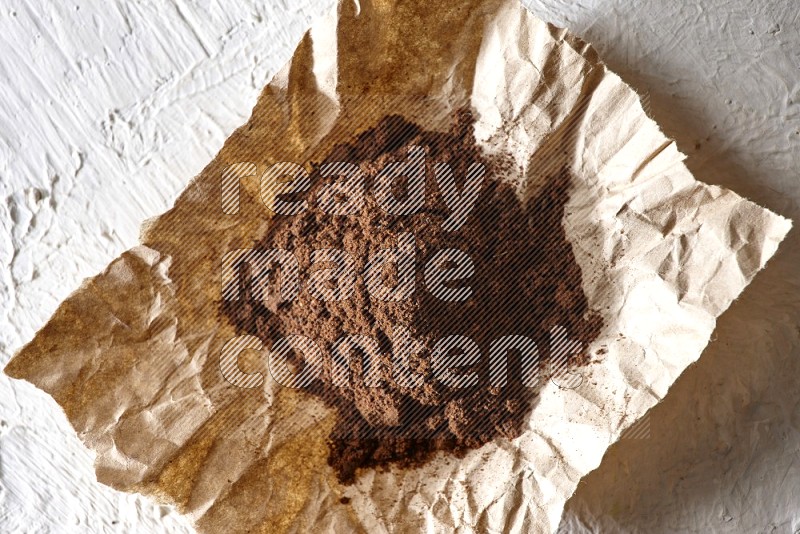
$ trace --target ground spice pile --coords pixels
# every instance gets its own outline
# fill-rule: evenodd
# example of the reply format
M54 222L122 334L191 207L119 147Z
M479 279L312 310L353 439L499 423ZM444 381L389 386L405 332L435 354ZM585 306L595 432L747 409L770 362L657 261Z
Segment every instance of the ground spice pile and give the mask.
M491 381L490 343L507 335L525 336L535 342L541 365L549 356L552 328L563 327L570 339L585 345L595 339L602 325L599 317L590 313L581 285L581 273L561 226L571 178L565 170L554 175L524 206L507 180L509 171L484 158L475 143L470 113L459 112L449 133L427 132L397 116L389 116L350 143L338 145L311 173L312 188L295 198L308 199L308 209L295 216L277 216L258 248L290 250L299 261L302 287L313 272L312 252L319 249L345 250L355 262L356 279L353 294L344 301L321 300L304 289L292 300L254 298L252 284L259 274L245 264L239 270L239 300L222 303L223 310L240 332L258 336L268 348L285 336L302 335L314 340L324 354L323 375L305 388L337 412L337 420L329 439L329 462L343 483L352 483L358 469L393 464L412 467L428 460L439 450L459 456L496 438L514 438L520 434L533 406L537 390L522 379L532 366L524 351L508 351L504 386ZM392 215L381 209L373 195L364 195L362 209L351 215L326 214L314 193L337 177L322 178L319 168L330 162L352 162L364 172L367 193L374 188L376 174L389 163L408 159L410 146L425 149L426 186L424 208L414 215ZM415 291L402 301L383 301L370 294L363 274L371 256L383 249L397 247L400 234L413 234L415 246ZM450 211L434 176L436 163L448 163L458 187L463 187L471 164L482 163L486 174L476 203L463 225L455 232L442 229ZM472 295L465 301L449 302L438 298L425 288L424 266L441 249L457 249L469 255L474 268L470 277L450 283L452 288L469 287ZM454 376L476 376L468 387L449 387L441 381L431 363L434 343L453 334L468 337L480 348L479 355L454 371ZM336 368L332 348L336 341L347 335L370 336L381 349L377 362L356 346L347 354L348 382L343 386L331 380ZM416 343L407 362L419 382L409 386L393 373L392 350L400 324ZM390 268L383 274L386 285L398 282L398 272ZM406 185L400 177L392 192L402 199ZM302 354L292 353L298 370L304 366ZM576 362L586 355L574 354Z

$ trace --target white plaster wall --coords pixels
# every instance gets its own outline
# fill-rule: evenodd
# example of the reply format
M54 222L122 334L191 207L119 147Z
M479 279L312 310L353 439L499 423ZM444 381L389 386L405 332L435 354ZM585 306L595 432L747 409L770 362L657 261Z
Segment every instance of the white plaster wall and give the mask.
M311 20L334 4L332 0L270 1L175 0L48 2L41 0L3 0L0 10L0 367L27 341L72 290L137 241L140 222L167 209L184 184L211 159L227 136L246 119L262 86L286 60ZM651 413L651 439L620 441L568 504L562 527L563 532L800 532L800 239L794 230L776 258L720 322L717 337L699 363L684 374L666 400ZM727 186L785 215L800 221L800 9L794 0L715 0L703 3L662 0L529 1L528 6L542 18L566 26L595 44L609 65L639 90L650 92L652 113L690 158L688 164L699 179ZM31 386L0 377L0 532L193 532L186 522L171 510L94 483L91 454L83 448L54 401Z

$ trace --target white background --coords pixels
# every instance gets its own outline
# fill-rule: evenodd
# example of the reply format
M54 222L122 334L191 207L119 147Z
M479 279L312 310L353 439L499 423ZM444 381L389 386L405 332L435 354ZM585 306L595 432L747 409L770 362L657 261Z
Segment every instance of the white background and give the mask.
M245 122L261 88L286 61L311 20L333 6L333 0L226 1L216 0L49 2L38 0L3 0L0 13L0 367L42 326L62 299L119 254L137 243L139 223L166 210L180 190L215 154L232 130ZM720 321L714 341L697 364L687 371L650 415L651 438L624 440L612 447L600 468L584 480L564 512L563 532L800 532L800 239L794 230L776 257ZM800 9L795 0L715 0L699 4L669 0L528 1L537 16L569 28L594 44L610 67L641 92L650 93L652 115L688 156L688 165L699 180L723 185L800 222ZM0 376L0 532L193 532L187 522L170 509L95 483L90 453L84 449L55 402L32 386Z

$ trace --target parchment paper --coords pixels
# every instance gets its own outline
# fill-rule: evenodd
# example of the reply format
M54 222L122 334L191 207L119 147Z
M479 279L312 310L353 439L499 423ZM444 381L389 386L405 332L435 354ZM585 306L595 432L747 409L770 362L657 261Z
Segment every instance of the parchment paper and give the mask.
M219 154L189 186L169 212L144 226L141 246L126 253L67 299L48 323L5 369L10 376L28 380L56 398L84 443L96 452L97 479L120 490L141 492L177 506L205 532L551 532L557 527L564 504L582 476L598 466L607 447L661 398L684 369L698 358L722 313L775 252L791 223L731 192L695 181L681 161L685 158L646 115L637 94L601 64L591 46L536 19L514 1L442 2L375 0L359 4L347 0L306 35L289 64L265 88L247 124L232 134ZM583 285L591 306L604 316L606 329L590 349L597 357L578 388L562 389L550 382L541 391L526 432L514 441L499 440L458 459L441 456L420 469L365 472L352 487L341 486L326 463L326 440L333 418L315 399L267 380L262 389L236 389L222 378L219 368L220 347L236 333L219 313L221 257L230 250L251 247L269 225L269 213L259 201L259 176L241 179L238 213L221 193L223 174L230 165L250 161L260 170L277 161L312 162L337 142L373 125L388 112L400 114L428 129L445 129L449 112L467 103L477 118L476 137L486 152L516 163L520 196L528 195L554 165L569 164L576 180L563 222L583 275Z

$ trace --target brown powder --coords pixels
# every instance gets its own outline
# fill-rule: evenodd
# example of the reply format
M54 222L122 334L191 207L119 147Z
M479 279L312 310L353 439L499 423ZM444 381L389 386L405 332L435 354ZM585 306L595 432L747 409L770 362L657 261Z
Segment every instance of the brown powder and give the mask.
M352 483L358 468L420 465L438 451L461 455L496 438L514 438L520 434L533 407L537 389L523 377L548 358L553 327L564 327L568 338L586 345L598 335L602 321L590 312L581 286L581 273L562 228L563 207L568 198L570 178L565 169L552 176L524 207L500 167L485 159L475 144L470 113L460 112L448 134L425 131L397 116L389 116L351 143L338 145L312 174L312 186L305 194L285 195L284 200L308 199L309 207L301 215L276 216L268 233L260 240L259 249L284 249L298 258L302 291L292 301L281 301L277 294L278 279L272 271L275 292L269 298L254 299L253 280L263 274L244 264L240 268L240 299L223 303L223 310L240 332L259 336L269 349L281 336L304 335L317 343L324 356L322 375L305 388L337 412L337 421L329 439L329 462L343 483ZM352 162L366 173L366 192L373 191L376 174L389 162L406 160L413 145L426 151L426 195L424 209L413 215L389 215L379 207L373 195L365 194L363 208L354 215L328 215L320 208L316 193L334 178L321 178L319 168L327 162ZM413 234L415 241L415 291L402 301L383 301L370 294L362 274L372 255L384 249L397 247L400 234ZM459 189L472 163L482 163L487 171L479 197L463 227L450 233L441 228L449 213L434 176L434 163L449 163ZM311 252L322 249L343 249L354 259L356 276L353 296L341 301L320 301L307 290L306 282L320 266L312 264ZM450 288L469 287L473 292L467 301L449 302L437 298L427 289L423 267L440 249L459 249L471 258L475 270L468 279L445 284ZM437 341L452 335L467 336L481 349L479 359L457 369L455 377L477 376L476 384L460 388L446 386L432 365L432 349ZM357 349L348 353L349 380L343 388L332 381L336 368L332 347L336 341L346 335L371 336L380 346L379 365ZM419 343L406 364L421 381L412 385L402 382L393 371L392 349L400 325ZM538 363L521 350L499 351L507 363L506 374L489 362L491 341L510 335L525 336L536 343ZM382 280L390 287L398 282L398 270L385 269ZM292 364L299 372L306 364L303 354L292 353ZM392 192L402 199L407 185L400 177ZM585 352L572 355L574 365L585 360ZM507 379L504 385L494 381L499 375ZM366 378L380 376L377 386Z

